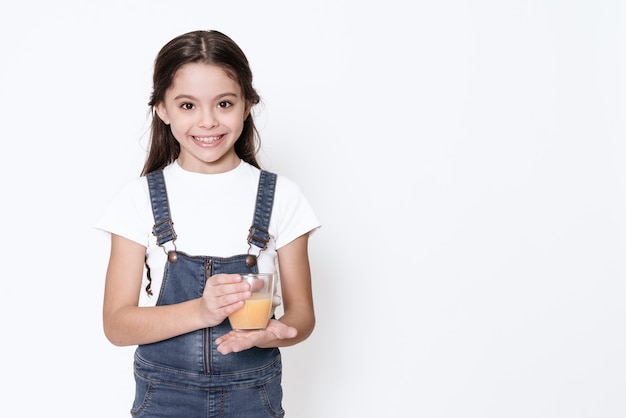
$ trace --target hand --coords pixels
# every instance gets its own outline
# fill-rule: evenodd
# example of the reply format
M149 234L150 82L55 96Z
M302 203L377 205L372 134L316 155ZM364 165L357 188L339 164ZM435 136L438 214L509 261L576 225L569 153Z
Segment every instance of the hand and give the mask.
M245 300L251 297L250 287L249 283L242 281L240 274L216 274L208 279L201 299L203 312L202 313L206 327L209 327L217 325L224 321L229 315L243 306Z
M278 339L287 339L297 337L297 329L282 323L280 321L272 319L264 330L242 331L231 331L215 340L218 345L217 350L223 355L233 352L238 352Z

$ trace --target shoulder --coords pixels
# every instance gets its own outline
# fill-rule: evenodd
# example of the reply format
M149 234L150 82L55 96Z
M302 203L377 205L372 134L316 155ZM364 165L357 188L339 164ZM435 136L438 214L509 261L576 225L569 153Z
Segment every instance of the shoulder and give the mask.
M147 197L148 191L147 180L145 176L141 176L139 177L133 178L127 181L121 185L113 199L115 201L133 201Z
M107 211L111 216L122 218L143 217L150 216L151 206L148 186L146 176L141 176L129 180L120 187L109 203Z
M299 196L303 193L299 185L289 177L283 175L277 174L276 191L277 195L285 196L290 197Z
M276 189L272 217L277 232L275 237L277 250L302 235L316 229L321 225L312 206L303 192L299 184L287 176L281 175L277 175Z
M137 177L128 181L121 186L105 208L100 217L96 223L96 228L125 237L144 245L148 245L149 234L152 222L151 217L151 209L147 187L147 183L145 177Z
M311 211L311 206L300 185L289 177L277 173L277 177L274 201L278 211L283 214L304 211L306 212Z

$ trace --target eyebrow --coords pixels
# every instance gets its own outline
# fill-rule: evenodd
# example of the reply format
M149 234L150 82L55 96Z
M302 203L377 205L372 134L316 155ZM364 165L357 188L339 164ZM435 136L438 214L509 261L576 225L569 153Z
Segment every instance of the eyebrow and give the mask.
M180 94L175 97L174 96L174 100L186 99L195 100L199 100L195 96L186 94ZM239 96L235 93L231 92L228 92L217 95L212 100L221 99L225 97L230 96L238 97Z

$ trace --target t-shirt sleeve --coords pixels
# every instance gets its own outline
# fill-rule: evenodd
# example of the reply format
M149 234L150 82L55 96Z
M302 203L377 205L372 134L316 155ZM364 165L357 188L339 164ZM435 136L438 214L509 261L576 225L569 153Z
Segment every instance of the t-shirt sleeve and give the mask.
M105 209L95 224L96 228L107 232L121 236L148 247L152 225L150 208L149 197L145 183L145 176L128 183L119 190Z
M312 207L298 185L289 179L281 176L279 176L277 183L275 199L275 203L272 215L273 219L277 222L277 235L275 238L276 250L288 244L295 239L306 233L311 233L321 227L321 225Z

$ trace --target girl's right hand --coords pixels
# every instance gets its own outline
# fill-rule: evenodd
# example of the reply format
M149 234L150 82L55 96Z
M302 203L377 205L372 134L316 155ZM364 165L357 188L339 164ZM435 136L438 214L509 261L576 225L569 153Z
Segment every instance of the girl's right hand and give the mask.
M229 315L242 307L245 300L251 298L250 285L246 282L244 282L239 274L217 274L210 277L207 281L201 300L203 308L203 317L206 327L216 326L223 322Z

